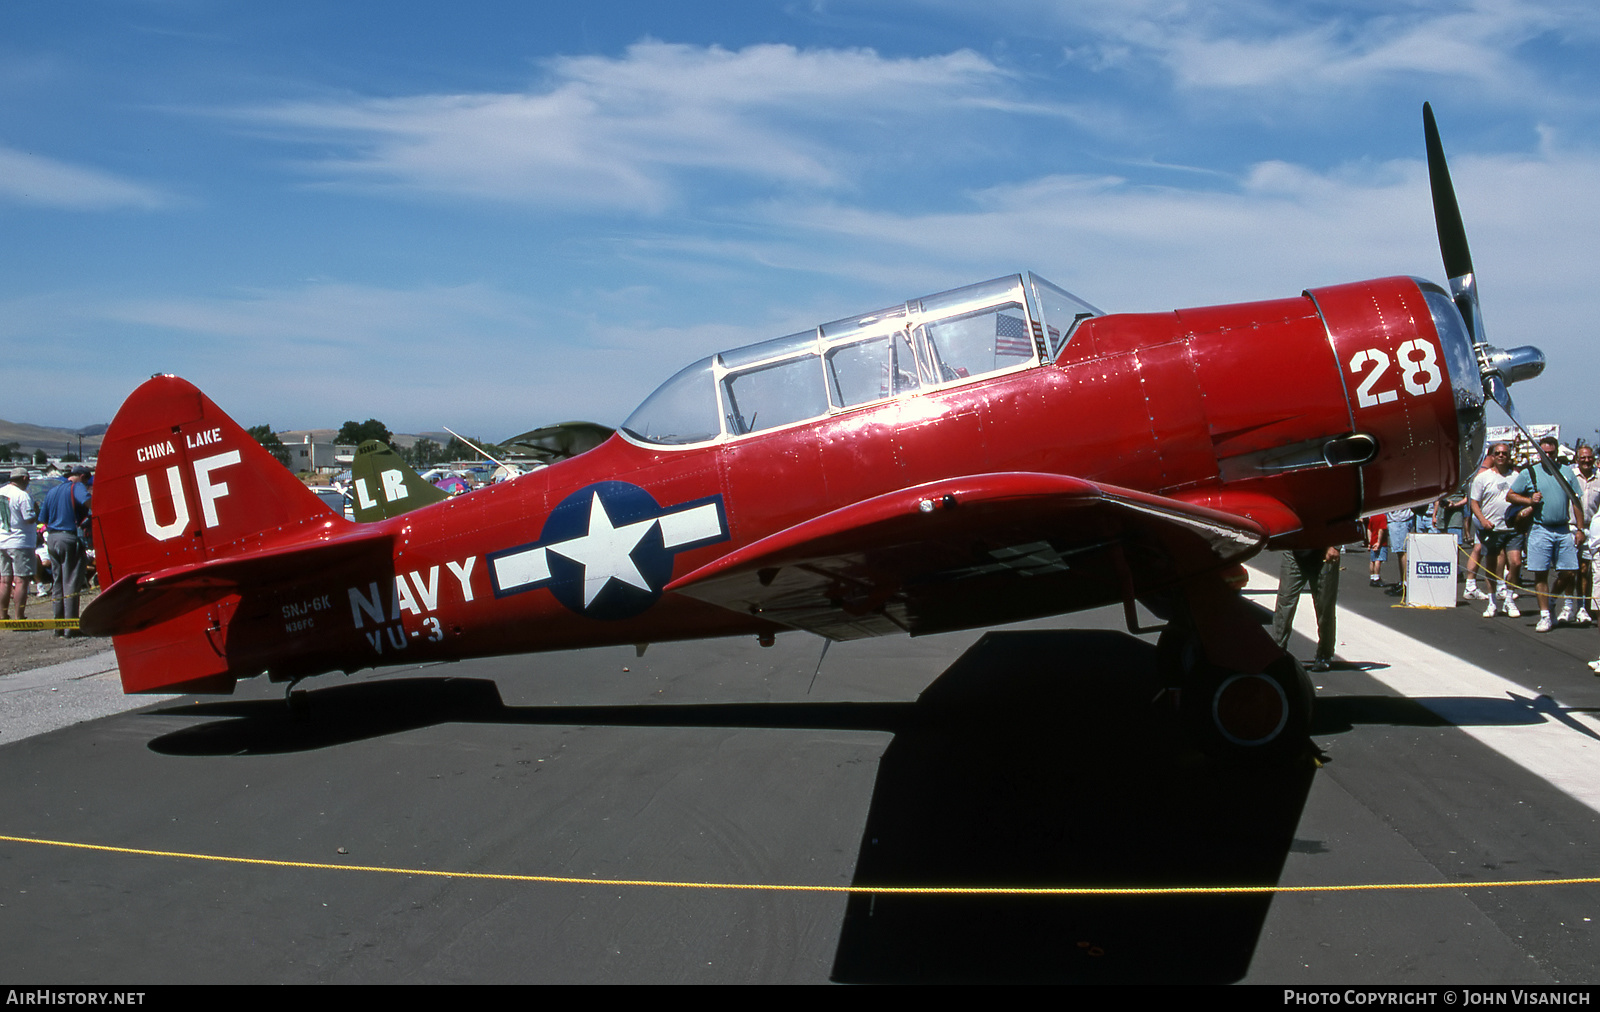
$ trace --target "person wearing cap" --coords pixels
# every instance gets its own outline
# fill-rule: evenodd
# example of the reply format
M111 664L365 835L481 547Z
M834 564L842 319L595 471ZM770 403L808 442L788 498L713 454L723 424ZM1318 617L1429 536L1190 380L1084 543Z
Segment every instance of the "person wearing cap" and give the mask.
M56 486L46 495L39 512L39 519L46 525L48 550L53 574L52 585L53 613L55 618L77 618L79 614L79 598L85 578L85 544L79 529L89 518L91 473L87 467L78 466L70 470L68 480ZM66 635L64 630L56 629L56 636Z
M34 574L36 509L27 491L30 476L26 469L18 468L11 471L7 483L0 487L0 620L10 619L10 602L14 598L16 602L16 618L24 619L31 578Z
M1572 594L1579 566L1577 550L1584 537L1580 504L1568 492L1579 484L1572 468L1556 463L1559 442L1553 435L1539 439L1540 457L1518 475L1509 488L1507 498L1512 505L1531 507L1533 523L1527 537L1526 568L1536 574L1536 591L1540 612L1536 632L1547 633L1557 624L1569 624L1573 617ZM1554 593L1562 598L1563 608L1553 621L1551 614L1551 589L1547 573L1556 570Z

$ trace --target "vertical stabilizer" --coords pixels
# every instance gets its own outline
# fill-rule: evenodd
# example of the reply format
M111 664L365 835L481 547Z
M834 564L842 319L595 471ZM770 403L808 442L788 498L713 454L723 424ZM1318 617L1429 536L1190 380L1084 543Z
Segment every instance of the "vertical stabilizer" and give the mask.
M379 440L368 440L359 446L352 463L352 490L355 520L364 523L386 519L449 498L448 493L422 479L391 446Z
M294 545L318 545L349 531L353 525L333 513L272 455L194 386L174 376L156 376L139 387L125 402L108 429L99 453L92 505L97 566L105 591L84 613L84 629L99 627L117 631L114 640L125 691L229 691L245 660L229 657L229 627L240 599L227 580L197 574L179 587L165 589L168 618L133 630L120 627L118 616L141 598L141 586L163 587L161 574Z

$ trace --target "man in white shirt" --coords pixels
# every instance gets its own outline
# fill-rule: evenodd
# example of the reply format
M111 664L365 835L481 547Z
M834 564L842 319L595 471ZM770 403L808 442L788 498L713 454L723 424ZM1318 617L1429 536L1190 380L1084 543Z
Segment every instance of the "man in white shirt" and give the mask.
M1596 468L1596 457L1594 447L1587 445L1578 446L1575 454L1577 475L1579 486L1576 490L1581 498L1582 516L1585 529L1589 528L1600 509L1600 472ZM1597 549L1592 539L1586 539L1580 553L1580 598L1583 603L1578 612L1576 624L1587 625L1592 623L1591 610L1600 610L1600 606L1593 603L1594 591L1593 576Z
M1493 467L1479 472L1474 478L1469 493L1469 504L1475 518L1483 530L1484 544L1482 568L1489 574L1491 586L1494 580L1501 580L1500 591L1491 594L1483 615L1492 618L1496 612L1498 599L1508 617L1520 617L1512 586L1518 578L1524 544L1521 535L1507 523L1508 494L1515 477L1511 464L1510 448L1506 443L1491 445L1489 457Z
M8 482L0 488L0 620L10 618L10 602L14 598L16 602L16 618L24 619L29 587L34 571L35 531L36 508L27 491L30 476L24 468L11 471Z

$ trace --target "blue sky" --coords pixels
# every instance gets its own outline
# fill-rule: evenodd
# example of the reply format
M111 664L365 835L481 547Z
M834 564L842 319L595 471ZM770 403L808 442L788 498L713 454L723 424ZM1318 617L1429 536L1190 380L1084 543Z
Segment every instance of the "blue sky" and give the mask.
M1443 280L1426 187L1419 106L1433 101L1456 178L1494 344L1539 344L1552 362L1546 377L1513 390L1525 417L1593 437L1600 415L1592 387L1590 284L1600 229L1600 8L1571 2L1180 3L1151 0L724 3L250 3L156 0L63 4L13 0L0 8L0 418L74 427L107 420L137 383L157 370L186 376L244 424L310 428L377 416L399 432L450 427L495 438L568 417L615 423L677 367L709 352L1029 267L1110 312L1292 296L1307 287L1403 272Z

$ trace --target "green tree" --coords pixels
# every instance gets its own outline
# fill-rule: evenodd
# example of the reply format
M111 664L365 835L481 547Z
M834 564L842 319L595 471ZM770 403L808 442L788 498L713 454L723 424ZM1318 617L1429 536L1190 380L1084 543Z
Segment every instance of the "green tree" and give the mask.
M20 445L17 441L4 444L0 444L0 461L9 462L15 459L20 459L22 456L20 452Z
M453 437L444 448L443 459L456 460L482 460L482 455L474 447L458 437ZM506 455L506 451L502 448L478 437L469 435L466 439L491 455L502 458Z
M290 466L290 457L286 448L273 431L269 423L248 428L247 432L252 437L276 459L287 468Z
M363 442L374 439L387 444L391 444L392 435L389 429L377 419L370 419L358 424L352 420L346 421L336 436L334 442L338 444L359 446Z
M416 440L410 454L410 461L415 468L422 469L427 468L445 458L444 449L435 441L424 437Z
M37 465L44 465L48 464L48 456L44 450L41 448L35 450L34 457L34 463Z
M76 463L81 462L81 458L78 454L69 451L61 456L60 460L63 464L69 462Z

